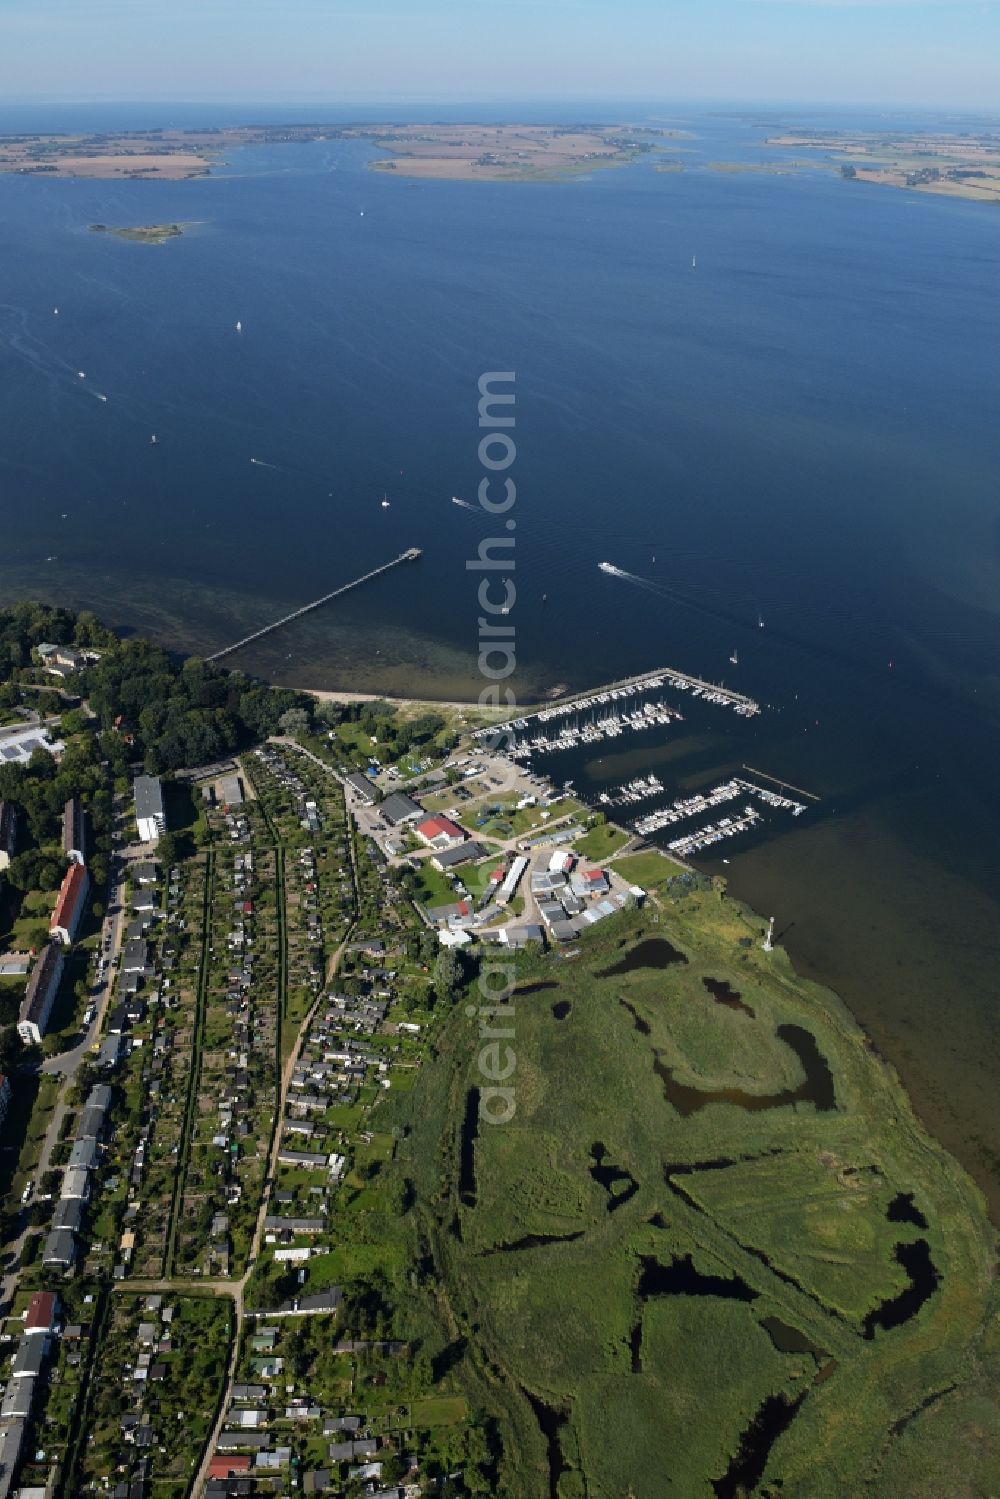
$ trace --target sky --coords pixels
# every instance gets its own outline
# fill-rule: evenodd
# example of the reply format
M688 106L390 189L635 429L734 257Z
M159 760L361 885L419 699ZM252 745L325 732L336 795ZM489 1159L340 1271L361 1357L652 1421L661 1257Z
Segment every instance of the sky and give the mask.
M924 105L989 109L1000 105L1000 5L972 0L279 0L0 0L0 104L29 100L349 101L629 100L707 100Z

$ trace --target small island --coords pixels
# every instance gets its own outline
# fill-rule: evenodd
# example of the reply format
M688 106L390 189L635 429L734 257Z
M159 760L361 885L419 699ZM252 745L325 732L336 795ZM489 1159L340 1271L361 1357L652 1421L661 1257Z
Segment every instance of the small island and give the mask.
M153 245L161 245L174 238L181 237L184 232L184 226L176 223L141 226L111 226L99 223L89 225L91 231L95 233L106 234L131 242Z

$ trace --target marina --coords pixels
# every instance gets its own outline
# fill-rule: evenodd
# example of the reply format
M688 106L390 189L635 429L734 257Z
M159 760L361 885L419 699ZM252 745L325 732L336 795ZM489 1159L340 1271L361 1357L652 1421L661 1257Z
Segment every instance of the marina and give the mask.
M734 777L714 787L711 791L676 800L666 807L654 811L638 819L633 825L633 831L645 835L655 833L743 796L755 797L773 810L790 812L794 816L799 816L806 809L804 805L739 777Z
M646 777L641 777L611 791L599 793L598 802L614 807L629 805L660 795L665 788L663 782L653 773Z
M667 846L670 851L681 857L699 852L726 839L746 831L761 821L761 813L748 803L744 808L742 816L734 818L721 818L718 824L708 824L684 836L670 842Z
M508 722L504 727L511 739L506 753L515 758L529 758L532 754L566 750L616 739L628 732L668 726L683 721L683 713L663 700L641 701L650 695L670 689L687 694L708 704L733 710L741 718L751 718L761 713L760 705L747 695L672 668L664 668L603 687ZM496 726L478 731L477 738L496 737Z
M580 769L593 788L579 791L597 809L623 818L621 826L636 837L653 838L667 833L666 848L680 860L747 832L765 829L774 814L800 816L814 796L744 764L745 775L730 775L709 789L677 796L661 775L651 770L620 783L600 785L600 757L582 762ZM750 697L669 667L592 690L507 722L505 755L514 760L531 760L558 753L579 752L649 730L687 728L684 715L664 694L685 692L693 709L695 700L734 711L741 719L751 719L761 712L759 704ZM496 739L496 728L483 728L475 737ZM737 804L722 817L718 812L733 803ZM655 803L646 811L643 803Z

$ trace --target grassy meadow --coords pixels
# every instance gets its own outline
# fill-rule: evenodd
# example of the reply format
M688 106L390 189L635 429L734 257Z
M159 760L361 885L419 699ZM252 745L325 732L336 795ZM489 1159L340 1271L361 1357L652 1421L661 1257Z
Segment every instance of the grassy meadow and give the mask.
M606 920L568 954L519 956L513 1020L515 1115L509 1123L468 1128L470 1091L481 1087L479 1021L458 1005L438 1032L436 1050L411 1093L393 1101L396 1158L412 1204L403 1220L418 1271L406 1293L411 1338L434 1362L440 1398L463 1397L492 1423L497 1494L513 1499L735 1499L746 1494L793 1499L870 1495L984 1495L1000 1491L1000 1339L996 1334L995 1240L977 1189L915 1120L897 1080L835 995L796 977L783 953L761 950L762 922L716 889L684 889L662 882L647 908ZM900 1245L924 1254L932 1276L925 1284L896 1256ZM790 1037L804 1031L816 1056L807 1073Z

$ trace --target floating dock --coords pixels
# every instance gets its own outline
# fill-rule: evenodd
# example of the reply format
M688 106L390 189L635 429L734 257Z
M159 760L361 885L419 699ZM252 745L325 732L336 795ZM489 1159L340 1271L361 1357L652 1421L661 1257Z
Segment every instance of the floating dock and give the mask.
M618 737L625 732L668 725L684 717L676 708L664 702L640 702L645 695L672 689L707 703L731 709L746 719L760 713L760 704L746 695L669 667L613 683L534 710L530 714L479 730L474 737L494 740L499 732L505 732L511 740L507 753L514 758L569 749ZM588 721L581 723L581 717L589 715Z
M606 718L621 717L623 727L637 727L638 713L618 714L614 705L635 696L668 688L686 692L716 705L730 707L741 716L752 717L761 712L760 705L751 697L719 684L708 682L680 670L667 667L616 681L533 710L532 712L477 731L476 738L494 737L499 730L513 728L523 732L534 726L551 724L555 720L607 708ZM668 716L681 717L676 711L663 705L664 722ZM607 729L592 736L596 739L607 737ZM643 714L647 720L656 721L652 712Z
M217 661L257 641L317 609L336 598L387 572L405 562L418 560L422 553L421 549L412 546L398 556L281 618L244 637L235 643L209 655L205 659L210 662Z

